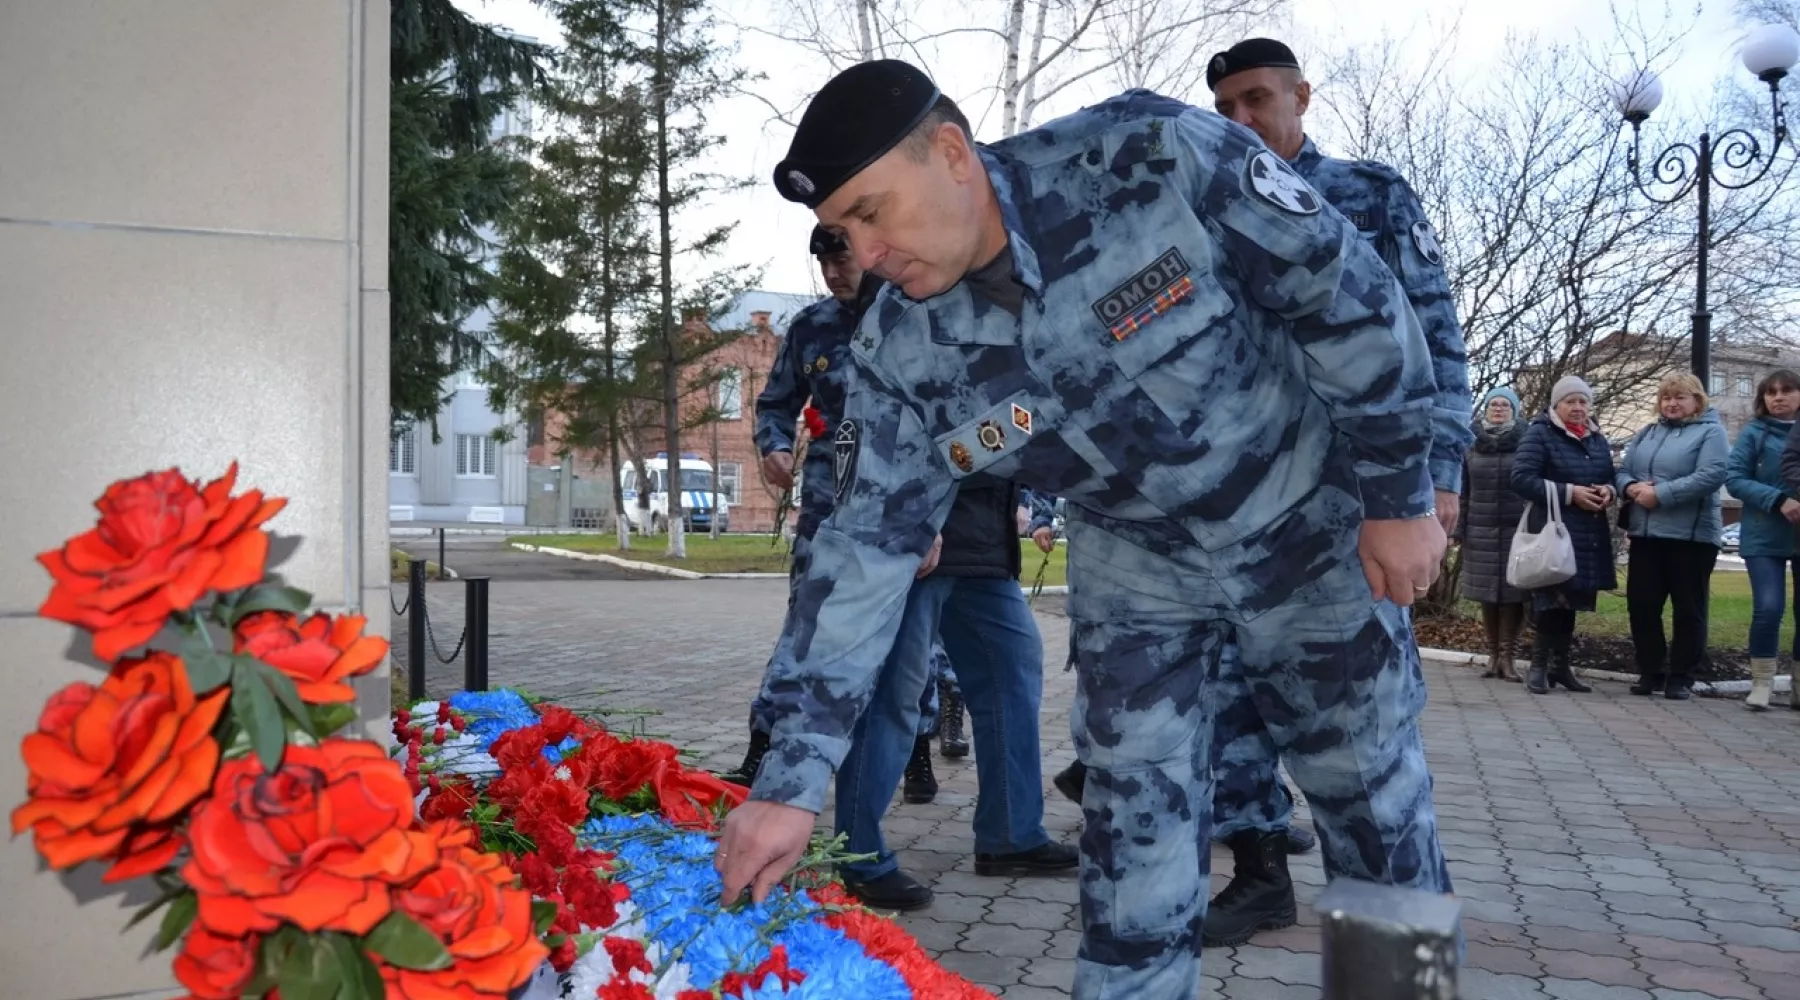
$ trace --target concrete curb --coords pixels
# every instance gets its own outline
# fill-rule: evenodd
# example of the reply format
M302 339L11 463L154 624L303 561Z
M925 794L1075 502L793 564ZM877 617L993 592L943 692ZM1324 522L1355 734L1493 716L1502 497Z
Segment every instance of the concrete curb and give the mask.
M630 570L668 576L679 579L759 580L786 579L787 573L700 573L646 562L629 560L601 553L587 553L553 547L543 547L514 542L509 545L518 550L565 558L606 563ZM1042 587L1041 593L1047 595L1066 595L1069 589L1064 585ZM1029 593L1030 588L1021 584L1022 589Z
M571 559L603 563L634 571L667 576L679 579L705 579L708 575L652 563L634 561L600 553L585 553L561 548L536 546L524 543L510 543L511 547L517 550Z
M1420 647L1419 651L1422 660L1449 665L1487 665L1486 655L1453 650ZM1747 694L1752 686L1748 679L1716 682L1699 682L1694 685L1695 694L1723 696ZM1589 680L1601 680L1630 683L1638 680L1638 675L1622 672L1584 669L1580 673L1581 678ZM1775 677L1773 687L1774 693L1786 693L1792 689L1793 679L1789 674ZM1527 661L1515 661L1515 667L1521 674L1530 667Z

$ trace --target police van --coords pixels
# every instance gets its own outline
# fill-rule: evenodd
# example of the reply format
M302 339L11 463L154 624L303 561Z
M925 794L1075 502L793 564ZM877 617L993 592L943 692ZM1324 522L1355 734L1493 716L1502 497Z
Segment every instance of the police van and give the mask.
M637 466L627 463L620 473L625 511L634 531L658 535L668 529L668 457L665 451L644 462L649 480L640 483ZM683 506L684 530L689 533L710 531L713 512L714 471L709 463L692 454L684 453L679 460L681 486L685 499ZM722 490L718 496L719 531L729 531L729 504ZM647 512L638 501L641 490L649 493L649 504Z

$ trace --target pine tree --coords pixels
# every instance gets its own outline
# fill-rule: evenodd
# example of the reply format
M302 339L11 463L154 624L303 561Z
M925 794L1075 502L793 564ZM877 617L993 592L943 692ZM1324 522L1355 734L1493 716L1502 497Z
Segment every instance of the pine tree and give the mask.
M522 180L522 160L491 136L495 119L541 79L542 48L507 36L464 15L448 0L392 0L390 70L390 407L397 429L420 421L432 423L445 398L443 383L481 347L462 327L470 313L490 300L493 278L484 265L487 246L480 231L498 221Z

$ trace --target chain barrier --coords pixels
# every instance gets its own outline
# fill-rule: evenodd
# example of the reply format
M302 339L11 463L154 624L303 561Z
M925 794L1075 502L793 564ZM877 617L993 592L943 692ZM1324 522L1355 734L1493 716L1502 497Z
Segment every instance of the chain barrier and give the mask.
M411 606L412 596L409 589L408 600L403 604L395 604L392 595L392 590L390 586L389 596L390 598L390 605L393 611L394 616L398 618L406 615Z
M428 602L422 605L425 613L426 634L433 654L440 662L447 665L455 661L462 651L468 636L468 631L466 623L453 651L448 657L443 656L432 629L429 613L429 606Z

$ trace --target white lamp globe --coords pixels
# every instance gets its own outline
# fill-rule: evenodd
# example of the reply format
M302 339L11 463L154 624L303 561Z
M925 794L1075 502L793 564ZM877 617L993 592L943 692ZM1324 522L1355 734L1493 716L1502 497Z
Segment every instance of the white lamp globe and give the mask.
M1780 80L1800 59L1800 32L1785 24L1770 24L1755 30L1746 37L1742 50L1742 62L1751 73L1768 82Z
M1645 120L1660 104L1663 98L1663 87L1656 75L1648 70L1636 70L1622 76L1613 84L1613 99L1622 116L1628 120L1638 122Z

